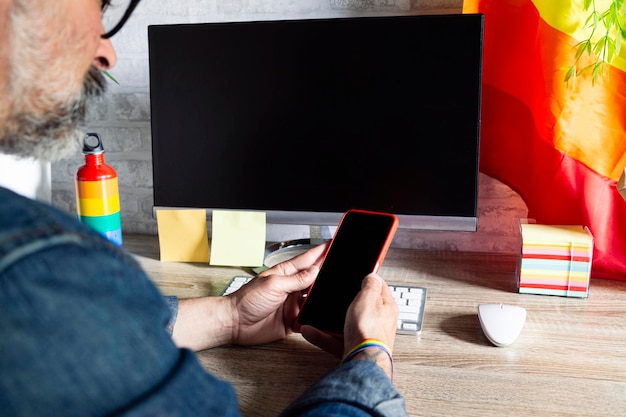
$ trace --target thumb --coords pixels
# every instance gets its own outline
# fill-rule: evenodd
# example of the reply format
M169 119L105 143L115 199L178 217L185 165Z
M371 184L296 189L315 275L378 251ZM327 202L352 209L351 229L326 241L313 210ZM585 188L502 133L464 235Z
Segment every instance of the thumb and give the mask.
M378 274L374 273L370 273L363 279L362 284L362 289L366 289L380 293L382 289L383 285L383 280Z
M315 280L317 276L319 271L319 266L313 265L305 269L301 270L294 274L289 276L285 276L280 280L281 284L281 290L287 293L291 293L304 290L308 288L312 285Z

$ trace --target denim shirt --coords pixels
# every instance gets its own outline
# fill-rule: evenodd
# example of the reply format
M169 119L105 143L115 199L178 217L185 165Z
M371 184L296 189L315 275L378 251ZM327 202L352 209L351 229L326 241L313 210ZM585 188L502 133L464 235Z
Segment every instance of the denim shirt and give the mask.
M50 206L24 198L0 187L0 371L0 405L3 415L18 416L240 416L233 387L205 371L193 352L175 347L167 329L174 324L177 299L165 299L131 256L70 216ZM374 364L363 361L353 361L336 368L314 385L284 411L283 416L406 416L404 402L382 370Z

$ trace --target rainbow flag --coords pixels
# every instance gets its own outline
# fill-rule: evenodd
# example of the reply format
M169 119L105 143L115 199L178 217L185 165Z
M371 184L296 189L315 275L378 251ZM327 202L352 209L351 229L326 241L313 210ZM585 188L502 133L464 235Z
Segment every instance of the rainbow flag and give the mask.
M594 238L593 259L591 277L626 280L626 202L615 187L626 164L626 46L607 69L605 78L592 84L591 73L582 74L573 82L565 83L565 68L573 64L576 44L589 36L584 25L589 12L583 9L583 0L464 0L464 13L481 13L485 15L481 153L480 157L481 171L503 182L519 193L528 206L528 216L543 224L578 225L588 227ZM595 0L599 10L609 6L607 0Z

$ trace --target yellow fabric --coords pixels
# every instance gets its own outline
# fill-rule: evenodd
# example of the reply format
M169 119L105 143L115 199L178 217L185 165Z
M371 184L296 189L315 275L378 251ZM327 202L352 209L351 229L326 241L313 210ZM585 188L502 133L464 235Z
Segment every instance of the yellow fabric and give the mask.
M551 26L579 41L587 39L591 36L594 42L606 34L603 24L600 30L596 30L592 37L592 30L589 25L584 25L592 11L592 7L584 11L584 0L532 0L542 19L544 20ZM610 64L624 71L626 71L626 48L622 48L619 55ZM594 0L596 10L601 13L609 9L612 2L611 0Z
M584 9L584 0L530 0L534 4L542 19L551 26L578 41L587 39L591 36L592 30L585 23L591 13L591 8L586 11ZM626 47L621 49L619 56L616 56L610 65L614 66L622 71L626 71ZM463 13L474 13L478 12L480 0L465 0L463 4ZM596 10L601 13L607 10L611 4L611 0L595 0ZM600 37L604 35L604 26L601 26L602 30L597 30L592 37L592 41L597 41ZM526 3L526 0L490 0L493 1L508 1L511 7L515 7L517 3Z

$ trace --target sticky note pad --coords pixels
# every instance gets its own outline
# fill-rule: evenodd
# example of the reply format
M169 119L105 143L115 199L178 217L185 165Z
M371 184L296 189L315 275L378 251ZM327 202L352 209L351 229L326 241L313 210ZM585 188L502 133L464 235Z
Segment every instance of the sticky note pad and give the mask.
M196 209L188 210L184 209L180 210L167 210L163 209L156 212L158 231L160 250L160 260L166 262L209 262L207 226L205 210Z
M214 210L212 214L212 233L210 257L210 264L226 266L250 266L255 267L263 265L266 237L266 217L265 212L220 211Z
M527 224L521 223L522 245L519 273L519 292L524 293L586 298L588 296L591 266L593 255L593 237L587 228L577 225L553 225Z

